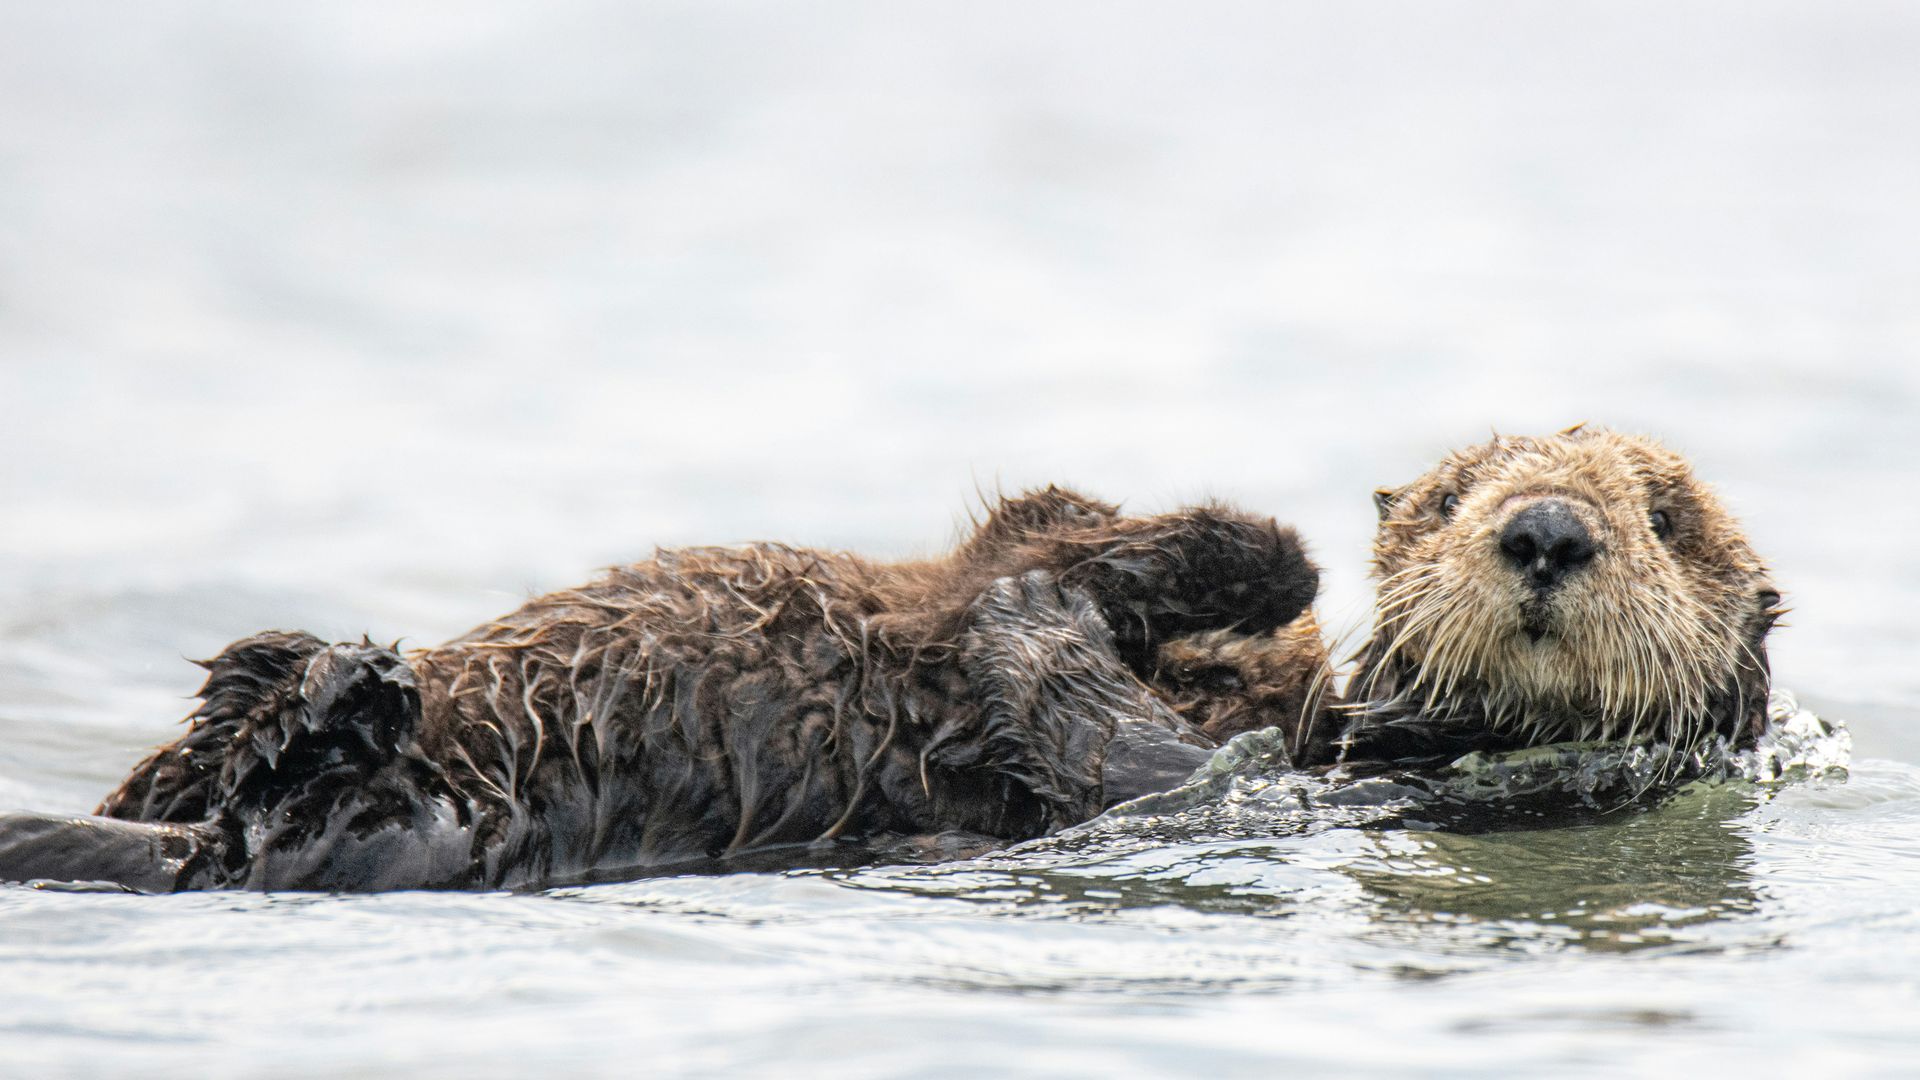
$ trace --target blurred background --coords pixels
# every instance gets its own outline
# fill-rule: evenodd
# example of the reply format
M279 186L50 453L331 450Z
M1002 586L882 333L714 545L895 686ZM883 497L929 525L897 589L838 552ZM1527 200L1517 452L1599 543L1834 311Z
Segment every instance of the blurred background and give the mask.
M940 550L982 492L1061 481L1145 511L1218 495L1298 524L1328 570L1322 618L1343 629L1365 619L1372 487L1409 480L1445 450L1501 431L1541 433L1583 420L1657 435L1691 456L1747 523L1796 610L1774 649L1779 682L1863 716L1920 701L1914 654L1920 530L1920 14L1908 3L968 3L186 3L0 4L0 803L84 808L181 714L198 674L181 662L264 626L430 642L655 545L777 539L899 556ZM1868 752L1907 736L1857 723Z

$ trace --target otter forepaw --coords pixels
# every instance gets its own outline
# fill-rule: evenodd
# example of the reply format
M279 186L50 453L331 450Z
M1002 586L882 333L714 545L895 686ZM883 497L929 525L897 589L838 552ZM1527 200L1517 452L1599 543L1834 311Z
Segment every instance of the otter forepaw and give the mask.
M1228 629L1259 635L1291 622L1314 601L1320 577L1296 532L1271 519L1242 516L1220 508L1200 507L1144 522L1146 527L1066 571L1063 582L1091 593L1110 623L1122 654L1137 672L1151 669L1156 648L1170 638L1210 630Z

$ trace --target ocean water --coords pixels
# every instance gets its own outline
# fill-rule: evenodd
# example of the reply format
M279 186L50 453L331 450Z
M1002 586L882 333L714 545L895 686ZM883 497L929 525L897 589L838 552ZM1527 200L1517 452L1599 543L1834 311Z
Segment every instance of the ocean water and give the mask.
M1216 495L1299 525L1327 570L1321 620L1342 631L1365 623L1372 488L1409 479L1453 445L1586 421L1655 434L1689 454L1745 522L1795 610L1772 640L1776 681L1853 732L1850 777L1772 789L1721 785L1640 813L1494 834L1338 825L1226 835L1153 832L953 867L666 878L529 895L103 895L0 888L0 1075L726 1074L938 1075L1719 1073L1896 1075L1920 1069L1920 555L1920 139L1920 13L1903 3L781 4L744 3L234 4L189 1L160 7L0 2L0 805L83 812L189 709L195 658L262 627L429 642L656 545L778 539L899 557L941 549L984 493L1058 481L1146 510Z

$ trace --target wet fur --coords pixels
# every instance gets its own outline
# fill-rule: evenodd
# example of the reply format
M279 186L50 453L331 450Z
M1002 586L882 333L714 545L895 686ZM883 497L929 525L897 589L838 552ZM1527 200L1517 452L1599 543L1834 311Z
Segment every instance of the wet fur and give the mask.
M107 818L177 827L190 842L176 886L284 888L510 887L602 876L774 847L858 837L968 833L1004 841L1032 837L1094 816L1126 786L1176 782L1234 722L1222 714L1183 719L1154 686L1164 645L1209 630L1258 637L1288 623L1313 600L1318 575L1290 529L1217 505L1139 519L1059 488L1001 502L949 557L898 564L773 544L663 551L582 587L551 593L448 644L403 655L372 644L329 644L302 633L267 633L236 643L214 660L188 733L149 757L98 811ZM73 876L82 871L27 843L0 875L18 878L41 857ZM1110 745L1134 755L1124 767L1107 760Z
M1241 732L1277 726L1288 733L1288 750L1295 764L1305 765L1332 759L1341 727L1332 712L1338 700L1333 691L1334 674L1322 631L1311 611L1269 634L1248 635L1230 631L1216 631L1175 640L1162 647L1155 685L1179 715L1207 737L1221 743Z

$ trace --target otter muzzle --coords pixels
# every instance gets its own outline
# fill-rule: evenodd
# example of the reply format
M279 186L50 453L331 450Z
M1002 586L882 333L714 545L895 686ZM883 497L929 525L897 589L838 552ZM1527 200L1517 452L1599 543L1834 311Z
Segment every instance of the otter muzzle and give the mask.
M1536 593L1547 593L1558 587L1568 576L1590 563L1599 550L1590 532L1564 500L1551 498L1530 503L1514 515L1499 535L1501 553Z

